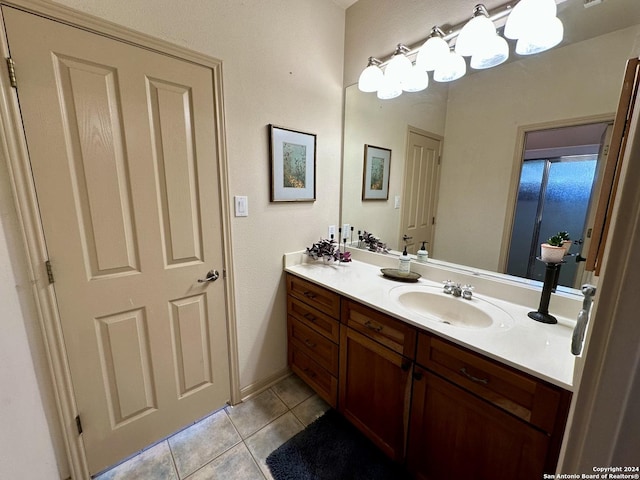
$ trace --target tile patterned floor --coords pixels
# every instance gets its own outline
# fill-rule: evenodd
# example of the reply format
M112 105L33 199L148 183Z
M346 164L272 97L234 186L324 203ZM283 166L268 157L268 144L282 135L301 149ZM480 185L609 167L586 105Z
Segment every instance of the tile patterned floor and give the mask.
M297 377L293 374L261 393L234 407L227 407L212 414L199 422L159 443L121 464L97 476L95 480L250 480L273 480L264 460L270 453L321 415L330 407Z

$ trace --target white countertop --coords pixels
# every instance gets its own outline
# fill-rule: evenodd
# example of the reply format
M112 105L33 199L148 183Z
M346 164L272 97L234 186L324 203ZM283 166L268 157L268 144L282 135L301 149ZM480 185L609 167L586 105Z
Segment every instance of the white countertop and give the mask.
M297 254L289 254L290 258L285 258L285 271L291 273L427 331L558 386L573 391L574 366L575 359L570 350L572 331L576 321L553 314L559 319L557 324L544 324L530 319L526 313L537 309L537 304L532 308L485 295L478 291L474 292L474 297L488 301L509 313L514 320L509 328L470 329L432 321L405 308L392 298L390 290L397 286L418 285L441 287L439 283L423 278L411 284L391 280L382 276L379 266L355 260L347 264L315 262L303 263L290 260L306 256Z

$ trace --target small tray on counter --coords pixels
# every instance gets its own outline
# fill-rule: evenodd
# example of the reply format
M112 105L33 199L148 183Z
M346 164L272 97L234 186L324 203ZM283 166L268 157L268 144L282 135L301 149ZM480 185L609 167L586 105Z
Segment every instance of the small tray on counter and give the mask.
M386 268L382 268L381 271L384 277L394 280L398 281L407 282L417 282L421 275L415 272L403 273L402 275L398 269Z

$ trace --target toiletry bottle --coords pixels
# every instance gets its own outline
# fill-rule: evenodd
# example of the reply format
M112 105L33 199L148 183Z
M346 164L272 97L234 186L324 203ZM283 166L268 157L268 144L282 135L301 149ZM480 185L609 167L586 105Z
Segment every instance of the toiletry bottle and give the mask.
M410 272L410 259L407 252L406 245L405 246L401 256L399 257L399 261L398 274L402 276L408 276Z
M420 250L417 251L417 260L420 262L426 263L428 258L428 252L426 249L425 244L429 242L423 241Z

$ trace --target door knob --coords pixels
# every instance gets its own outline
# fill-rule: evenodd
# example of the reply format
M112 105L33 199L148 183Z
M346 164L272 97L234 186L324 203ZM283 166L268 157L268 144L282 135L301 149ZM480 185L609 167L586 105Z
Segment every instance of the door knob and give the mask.
M211 282L216 281L219 277L219 272L216 270L210 270L206 275L204 279L198 279L197 281L200 283Z

